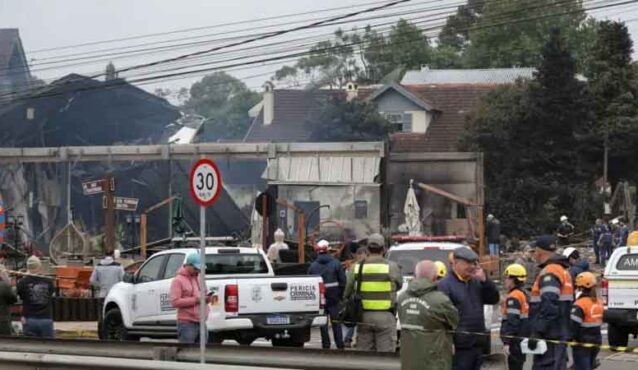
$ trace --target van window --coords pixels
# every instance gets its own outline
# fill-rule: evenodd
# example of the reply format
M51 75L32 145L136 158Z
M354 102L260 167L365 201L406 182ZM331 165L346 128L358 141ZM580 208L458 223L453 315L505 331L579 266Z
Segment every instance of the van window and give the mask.
M392 250L388 253L387 257L389 260L397 263L401 271L402 275L413 275L416 264L423 260L440 261L447 264L450 251L449 250L431 249L426 249L422 250Z
M231 254L212 254L206 256L206 275L245 274L268 273L268 268L266 262L261 254L246 254L235 253Z
M638 270L638 254L626 254L628 255L621 256L616 265L616 269L618 270L625 271Z

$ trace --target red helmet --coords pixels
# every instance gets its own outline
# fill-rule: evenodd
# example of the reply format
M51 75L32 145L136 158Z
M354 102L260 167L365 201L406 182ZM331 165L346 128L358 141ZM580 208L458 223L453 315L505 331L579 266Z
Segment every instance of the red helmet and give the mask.
M318 253L327 253L329 248L329 242L325 240L321 240L317 242L314 248L315 252Z

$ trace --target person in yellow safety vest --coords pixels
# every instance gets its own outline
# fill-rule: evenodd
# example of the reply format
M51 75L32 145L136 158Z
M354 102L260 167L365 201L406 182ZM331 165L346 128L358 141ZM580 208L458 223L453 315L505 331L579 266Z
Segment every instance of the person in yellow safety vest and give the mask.
M532 288L530 300L530 324L531 338L528 342L528 348L534 352L538 343L537 339L546 339L563 342L569 339L570 315L574 294L572 279L568 269L569 263L566 257L556 254L556 242L554 236L541 236L535 243L535 258L539 265L540 271ZM547 342L547 350L542 354L534 355L534 361L533 370L565 370L567 362L567 350L565 345Z
M575 285L579 293L578 298L574 303L571 313L571 340L583 343L592 343L598 345L602 344L602 338L601 329L603 321L603 315L604 309L602 301L597 298L596 290L597 282L595 275L590 272L583 272L578 275L575 280ZM595 366L596 360L599 350L598 348L574 347L572 349L575 370L592 370Z
M519 338L528 336L528 330L529 298L527 293L524 288L527 277L527 272L524 266L517 264L511 264L505 269L504 274L505 278L504 285L507 291L507 296L502 305L502 321L500 333L503 344L503 351L508 357L508 366L509 370L522 370L525 362L525 355L522 353Z
M436 281L438 281L444 278L447 274L447 269L446 264L440 261L435 261L434 263L436 267L437 270Z
M348 277L344 294L345 299L356 293L357 284L360 284L363 313L362 322L357 325L357 349L363 351L394 352L396 348L396 319L395 315L396 297L396 292L401 289L403 281L402 275L397 264L384 258L385 248L385 238L379 234L373 234L368 237L368 247L369 255L364 261L353 266L352 273Z

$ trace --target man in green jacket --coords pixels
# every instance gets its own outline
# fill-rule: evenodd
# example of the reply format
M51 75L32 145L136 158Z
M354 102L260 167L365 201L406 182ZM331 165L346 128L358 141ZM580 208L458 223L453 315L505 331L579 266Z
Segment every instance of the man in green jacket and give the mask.
M438 291L435 283L437 271L436 265L431 261L420 261L415 268L415 279L410 282L406 291L398 297L398 311L401 328L401 370L447 370L452 369L452 361L454 348L452 331L457 328L459 317L457 309L446 295Z

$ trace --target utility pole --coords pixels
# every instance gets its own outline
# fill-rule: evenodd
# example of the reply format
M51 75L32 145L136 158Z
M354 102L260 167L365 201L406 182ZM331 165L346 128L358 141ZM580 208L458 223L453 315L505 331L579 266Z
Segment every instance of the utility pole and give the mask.
M603 198L604 202L603 209L603 214L611 213L610 205L608 203L607 185L608 181L608 156L609 148L608 141L609 133L607 128L604 139L604 161L603 166L604 164L603 173Z
M104 219L105 224L104 251L105 255L106 254L115 250L115 216L114 193L115 191L113 175L108 173L104 180L105 182L103 186L104 192L104 204L105 202Z

